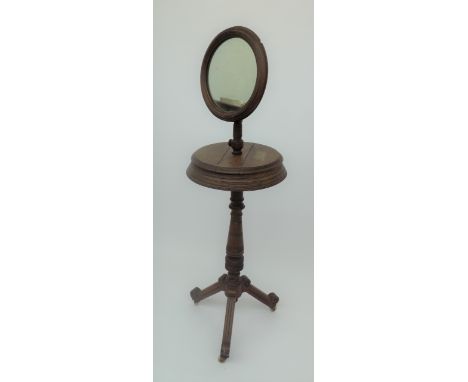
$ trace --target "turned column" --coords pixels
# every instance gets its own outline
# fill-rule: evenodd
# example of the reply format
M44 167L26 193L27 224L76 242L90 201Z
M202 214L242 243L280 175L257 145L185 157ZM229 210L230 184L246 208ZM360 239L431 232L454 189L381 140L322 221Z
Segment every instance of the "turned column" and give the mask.
M243 191L231 191L231 202L229 206L231 210L231 216L226 250L225 263L225 267L228 272L227 277L227 286L225 291L226 297L239 297L241 293L240 288L240 273L243 268L244 257L243 255L244 251L242 221L242 210L245 206L243 202Z
M238 298L242 293L242 289L240 273L243 268L243 255L244 249L243 242L242 219L242 209L245 207L243 203L243 191L231 191L231 202L229 206L231 210L231 216L227 244L226 249L225 266L228 272L225 281L225 294L227 299L225 319L221 349L219 359L222 363L229 356L231 339L233 323L235 304Z

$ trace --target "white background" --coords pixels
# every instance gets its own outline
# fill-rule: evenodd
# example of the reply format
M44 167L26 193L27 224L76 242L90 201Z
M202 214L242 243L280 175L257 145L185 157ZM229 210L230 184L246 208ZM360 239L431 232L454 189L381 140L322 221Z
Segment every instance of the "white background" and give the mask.
M63 381L152 381L152 17L152 2L88 0L75 2L45 1L0 1L0 382Z
M468 235L468 94L467 1L358 1L316 0L315 5L315 306L315 382L361 382L468 381L468 336Z
M159 1L155 2L154 34L155 56L154 84L155 222L155 345L155 380L164 382L175 381L236 381L249 379L253 381L310 381L313 377L313 6L311 1L272 2L268 1L211 2ZM253 29L263 42L269 61L269 77L264 96L256 111L243 122L243 140L269 145L282 153L288 176L284 182L270 189L245 193L244 227L245 255L244 272L256 286L268 292L274 291L281 299L274 313L247 294L241 297L236 305L230 357L223 365L217 361L221 345L226 299L222 293L194 305L189 295L190 290L196 286L203 288L216 281L224 271L224 260L229 221L229 193L202 187L191 182L185 174L192 153L201 146L216 142L225 142L232 137L232 124L220 120L210 113L203 100L200 87L200 70L203 57L212 39L221 31L236 24Z
M3 1L0 6L0 381L151 381L152 369L152 175L152 35L152 2L94 0L77 3L57 1ZM411 0L393 2L316 0L315 8L315 135L315 240L315 381L467 381L467 217L467 105L466 6L464 1L434 2ZM195 263L192 280L200 285L222 267L222 259L213 257L224 241L227 208L223 194L186 183L193 197L188 202L203 207L203 224L219 220L210 238L198 238L198 245L207 249ZM301 66L292 54L299 52L287 30L297 23L291 7L280 20L267 17L277 7L286 10L285 2L260 2L264 12L245 10L242 16L250 18L264 41L276 30L275 44L267 43L271 65L279 66L282 58ZM222 302L215 299L193 308L189 318L200 333L201 371L208 375L205 365L218 365L211 352L218 350ZM272 314L246 299L236 322L238 334L252 313L264 326L233 345L238 357L255 356L264 363L262 352L254 352L284 319L280 309ZM252 255L245 263L262 287L278 289L279 283L296 283L296 279L263 270L282 256L266 258L265 233L251 222L245 236ZM161 41L168 43L183 21L205 17L213 34L226 26L211 2L197 2L199 13L190 13L192 4L175 2L173 28ZM186 102L200 121L200 136L180 149L181 155L206 142L205 137L224 139L225 129L209 114L201 101ZM270 145L289 151L275 136L281 129L264 132L260 118L280 118L264 111L268 98L280 96L271 88L274 81L285 81L284 76L272 75L264 99L252 119L251 137L268 138ZM291 175L283 184L247 199L246 219L265 216L264 199L277 201L294 180L291 149L286 162ZM181 45L194 60L194 73L199 63L189 44ZM190 98L198 98L196 78L187 73L193 83ZM294 361L295 348L282 363L284 370ZM289 212L289 206L278 204L269 213ZM298 109L283 108L291 119ZM205 43L200 42L193 50L205 50ZM275 55L272 46L280 41L281 47ZM285 93L283 104L290 101L290 93ZM224 364L232 369L234 357ZM310 18L310 11L303 11L304 20ZM191 32L201 33L199 23ZM182 370L184 358L176 366ZM207 327L205 317L214 323Z

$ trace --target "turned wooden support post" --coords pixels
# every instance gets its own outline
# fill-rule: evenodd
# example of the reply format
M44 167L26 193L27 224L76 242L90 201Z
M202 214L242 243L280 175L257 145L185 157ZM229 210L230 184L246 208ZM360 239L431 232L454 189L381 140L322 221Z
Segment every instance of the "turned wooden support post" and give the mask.
M226 248L225 265L227 272L220 277L217 282L202 290L197 287L192 290L190 294L194 302L196 303L212 295L221 291L225 293L227 300L223 334L220 353L219 357L219 361L223 362L229 357L233 325L235 306L236 302L244 291L274 310L279 299L274 293L267 294L254 286L246 276L240 276L244 264L244 249L242 219L242 211L245 207L243 201L243 191L231 191L230 206L231 212L229 230Z
M235 302L242 293L242 289L240 273L243 268L244 252L242 221L242 209L245 207L243 203L243 192L231 191L231 202L229 206L231 210L231 216L226 250L225 265L227 271L228 271L225 283L225 294L227 298L225 321L220 355L218 359L222 362L229 357L233 323Z
M243 201L244 200L242 191L231 191L231 202L229 206L231 210L231 216L227 244L226 248L225 267L228 272L227 280L226 296L232 296L239 297L241 293L240 286L240 273L243 268L244 256L243 257L244 250L242 220L242 210L245 207Z
M235 121L233 125L233 139L230 139L228 143L232 148L233 149L232 153L235 155L241 155L242 153L243 144L242 135L242 120L238 120L240 121Z

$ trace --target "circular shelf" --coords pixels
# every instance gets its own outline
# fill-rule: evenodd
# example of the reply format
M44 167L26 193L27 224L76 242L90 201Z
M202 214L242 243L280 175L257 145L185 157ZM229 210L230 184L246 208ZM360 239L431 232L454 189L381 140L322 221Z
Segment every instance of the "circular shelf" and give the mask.
M200 185L211 188L229 191L250 191L267 188L275 185L284 180L287 174L283 164L283 159L280 153L271 147L255 143L245 142L241 156L232 154L232 148L225 142L207 145L199 149L192 155L190 164L187 170L187 176L194 182Z

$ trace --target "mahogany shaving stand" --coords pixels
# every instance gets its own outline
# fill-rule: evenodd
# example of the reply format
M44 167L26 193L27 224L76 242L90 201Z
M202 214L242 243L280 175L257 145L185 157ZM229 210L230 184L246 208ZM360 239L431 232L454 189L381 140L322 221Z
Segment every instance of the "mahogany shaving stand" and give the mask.
M267 294L253 285L248 277L240 274L243 268L244 260L244 250L242 220L242 211L244 207L244 202L243 192L270 187L282 181L286 176L286 171L282 163L282 156L273 148L259 144L247 143L239 145L239 154L232 152L229 146L235 145L231 139L230 144L220 143L204 146L193 154L191 163L187 170L187 174L190 179L199 184L207 187L231 191L230 205L231 215L226 249L225 266L227 273L219 277L218 281L202 290L196 286L190 293L192 299L196 303L223 290L227 298L225 321L220 355L218 359L222 362L229 356L235 304L244 291L264 304L274 311L279 300L278 296L274 293ZM243 146L245 150L241 151Z
M225 321L219 361L224 362L229 356L235 304L244 291L274 310L280 298L274 293L267 294L254 286L245 275L240 276L244 261L244 249L242 225L243 193L271 187L283 181L286 176L282 155L273 148L255 143L244 143L242 139L242 121L255 110L263 96L267 80L268 64L264 47L257 35L250 29L236 25L223 31L213 39L204 56L200 76L200 82L203 98L210 111L218 118L224 121L233 122L233 138L227 143L216 143L202 147L193 154L187 172L188 177L197 184L207 187L231 192L231 216L226 249L225 266L227 273L219 277L218 281L202 290L197 287L190 292L193 301L197 303L214 294L223 291L227 298Z

